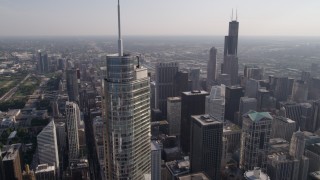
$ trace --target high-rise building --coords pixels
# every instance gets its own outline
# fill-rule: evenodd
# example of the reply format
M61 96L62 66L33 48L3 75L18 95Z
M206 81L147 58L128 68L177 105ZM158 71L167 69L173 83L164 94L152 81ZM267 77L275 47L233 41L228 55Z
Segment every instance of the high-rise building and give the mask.
M232 19L229 23L229 31L228 36L225 36L224 53L225 56L230 55L237 55L238 45L238 40L239 22L237 20L233 20L233 16Z
M288 88L290 87L289 82L289 78L287 77L279 77L269 76L270 89L273 93L274 97L276 98L277 102L287 101L289 94L289 90L291 93L292 89Z
M219 85L221 85L230 86L231 84L231 79L230 74L219 74L217 81Z
M39 163L42 164L48 164L51 166L55 166L58 172L59 167L59 163L58 148L57 140L56 127L54 122L53 120L38 134L37 139L38 149Z
M319 94L320 88L320 78L311 78L308 84L309 85L308 90L308 99L311 100L319 100L320 98L320 92Z
M227 141L226 140L227 146L227 153L232 155L235 152L240 149L241 139L241 132L242 132L240 127L233 123L229 121L225 121L224 123L223 130L223 136Z
M80 121L80 111L78 106L76 103L67 101L66 104L66 124L67 128L68 146L68 150L69 162L75 160L77 160L79 157L79 140L78 129L78 125Z
M79 159L70 165L69 172L65 178L64 179L84 180L90 179L89 174L89 164L87 159Z
M37 180L56 180L56 175L55 166L50 166L47 164L41 164L36 167L35 175Z
M257 102L256 98L241 97L240 99L239 108L239 113L235 113L238 115L234 118L234 123L242 127L242 116L248 112L251 111L256 111L257 109Z
M151 144L151 179L154 180L161 180L161 148L158 142L154 141L152 141Z
M210 50L209 55L209 59L207 67L207 91L209 91L210 90L212 85L213 85L217 78L217 49L214 47L213 46Z
M293 135L291 139L289 152L292 157L299 159L303 156L305 147L305 138L304 133L299 130L299 131L293 133Z
M175 78L175 87L177 88L175 88L177 92L177 96L181 96L182 91L183 92L190 91L189 84L189 73L185 71L181 71L177 72L177 74Z
M67 70L66 71L66 86L69 98L69 101L72 101L79 102L79 89L77 75L77 70L75 69L69 69Z
M150 82L150 107L151 109L155 109L157 105L156 104L156 85L155 81L151 81L153 82Z
M239 111L240 99L240 98L244 96L244 91L242 87L230 86L232 87L226 87L225 96L225 119L229 120L233 122L235 122L235 113Z
M297 130L300 127L303 131L304 129L303 123L301 117L302 113L301 108L301 104L293 102L281 102L279 106L284 108L286 112L286 116L291 119L295 121L297 124Z
M224 121L225 105L225 95L224 97L225 90L225 86L223 85L221 86L212 86L211 91L209 96L206 96L205 113L217 119L217 120Z
M55 123L56 127L56 131L57 139L58 144L59 154L64 152L64 149L65 151L67 145L66 141L67 137L66 128L66 124L63 122L59 122Z
M274 138L281 138L287 140L285 141L290 141L293 133L296 131L296 122L288 118L281 116L277 116L273 118L272 127L272 132L271 137Z
M257 110L257 102L256 98L241 97L240 99L239 110L241 116L250 111L250 110L255 111Z
M188 153L190 152L190 135L191 119L191 115L200 115L205 113L205 97L210 94L205 91L192 91L190 92L183 92L181 96L181 129L180 133L181 137L180 140L181 148L183 152Z
M43 73L43 65L42 54L41 50L38 50L37 65L37 69L39 73Z
M223 134L223 122L220 121L214 118L212 118L208 115L198 115L196 116L192 116L191 131L191 147L190 151L191 169L192 173L200 172L204 172L212 179L220 179L220 172L222 153L223 144L222 140Z
M300 103L301 109L301 114L300 121L298 121L299 123L299 127L300 125L301 130L306 130L308 125L310 128L310 125L309 124L313 122L313 107L311 103Z
M179 97L169 97L167 100L167 120L169 124L169 134L170 136L175 135L175 136L180 135L181 119L181 98Z
M309 160L309 171L307 172L311 172L318 171L320 167L320 143L314 143L306 147L305 151L305 155Z
M307 101L308 93L308 86L307 82L300 80L296 80L298 81L295 81L293 86L292 93L292 100L299 103L302 103Z
M311 77L311 73L307 71L302 71L301 76L301 80L305 82L309 82Z
M257 109L260 111L270 111L276 108L276 100L273 96L272 98L271 92L265 89L259 89L257 93Z
M294 172L294 177L298 177L297 180L303 179L307 179L308 172L309 166L309 158L308 158L304 156L305 150L305 137L304 133L299 130L297 132L293 133L290 144L289 153L293 158L299 160L299 170Z
M192 68L191 70L190 68L189 79L190 79L192 83L191 88L191 90L197 90L195 91L201 90L200 85L200 69L198 68Z
M249 170L244 173L244 178L247 180L270 180L270 178L266 173L262 172L260 167L254 167L253 170Z
M231 81L231 85L235 85L238 84L238 59L237 55L238 45L238 40L239 22L236 20L231 20L233 21L229 22L229 31L228 36L225 36L224 54L224 58L222 66L222 74L229 74L230 76Z
M256 167L261 167L263 171L266 171L267 166L268 144L271 135L271 131L272 117L268 112L258 112L252 111L243 116L241 146L240 161L240 165L242 169L246 170L250 170Z
M104 97L105 101L104 106L105 130L104 137L105 155L106 179L143 179L144 175L151 172L150 127L150 81L146 68L142 67L136 57L123 53L120 25L120 16L118 16L119 29L118 54L111 56L107 56L106 66L107 68L107 75L104 81ZM118 0L118 15L120 15L120 6ZM167 96L164 101L166 110Z
M260 80L263 79L263 69L255 65L245 65L244 70L244 77L246 77L248 79Z
M13 179L14 180L22 180L21 161L21 144L13 144L3 148L1 153L2 155L2 164L3 174L1 174L5 180Z
M166 169L166 176L168 180L176 180L179 176L188 175L190 172L190 163L189 159L186 158L182 160L176 160L168 162L165 163Z
M49 63L48 54L46 53L44 54L43 55L42 60L43 64L42 62L43 68L42 66L43 70L43 73L48 73L49 71Z
M169 97L173 97L177 96L177 92L175 88L175 78L179 69L178 63L157 63L156 66L155 79L156 77L156 104L157 108L161 110L164 116L166 116L167 112L167 98Z
M3 166L2 159L2 151L0 147L0 180L4 180L5 177L4 176Z
M288 154L289 153L285 153L281 152L283 153L275 153L273 154L268 156L268 164L267 168L268 174L269 175L271 179L280 180L293 180L298 178L299 177L295 177L295 172L299 172L299 160L291 158Z
M307 122L306 125L307 130L311 132L314 132L320 128L320 100L318 100L313 102L313 113L312 117L313 117L311 122Z
M150 94L149 79L147 75L147 69L140 67L136 67L134 64L134 57L130 56L107 56L107 64L108 74L104 84L105 97L106 127L107 132L105 134L105 153L107 174L106 175L107 179L121 179L125 178L134 179L141 179L144 173L150 172L150 142L149 138L150 130ZM118 69L122 68L121 75L120 77Z
M248 79L247 81L246 79L245 90L245 96L246 96L250 98L257 98L257 94L259 89L260 89L259 81L258 81L254 79Z
M231 85L235 85L239 84L238 81L238 71L239 67L238 62L238 57L235 55L226 55L228 56L224 56L223 66L222 73L224 74L228 74L230 75L230 79Z
M47 53L44 53L40 50L38 50L37 67L39 73L48 73L49 71L49 62Z

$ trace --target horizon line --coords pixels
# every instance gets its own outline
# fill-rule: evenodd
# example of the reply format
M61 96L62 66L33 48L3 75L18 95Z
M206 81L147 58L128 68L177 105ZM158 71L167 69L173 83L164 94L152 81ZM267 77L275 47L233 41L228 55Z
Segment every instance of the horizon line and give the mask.
M0 38L11 38L30 37L116 37L119 35L114 35L109 34L111 35L0 35ZM125 37L220 37L224 38L225 35L197 35L198 34L192 35L173 35L175 34L169 35L157 35L159 34L151 35L135 35L131 34L133 35L122 35ZM243 37L320 37L320 35L242 35L238 37L240 38Z

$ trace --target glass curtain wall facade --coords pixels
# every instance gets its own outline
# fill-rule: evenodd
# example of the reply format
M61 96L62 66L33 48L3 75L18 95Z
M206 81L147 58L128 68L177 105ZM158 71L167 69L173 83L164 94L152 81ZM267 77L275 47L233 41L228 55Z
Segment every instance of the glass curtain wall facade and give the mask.
M124 180L133 179L143 179L143 174L150 173L151 169L150 163L151 159L150 134L150 81L147 73L147 69L140 67L138 63L136 63L136 58L128 55L123 56L107 56L107 74L104 83L104 96L105 101L104 106L105 130L104 135L105 153L106 175L106 179Z

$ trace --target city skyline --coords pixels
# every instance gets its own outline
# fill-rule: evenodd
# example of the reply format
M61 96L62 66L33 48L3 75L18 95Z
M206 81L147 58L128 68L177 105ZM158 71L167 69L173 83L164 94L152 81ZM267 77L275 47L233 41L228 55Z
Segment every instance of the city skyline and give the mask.
M141 0L135 1L123 1L123 35L146 35L150 36L165 35L224 35L227 29L225 22L231 20L231 11L234 10L234 20L237 8L238 13L238 19L241 23L241 31L238 33L242 36L320 36L320 25L314 22L314 18L320 15L315 7L319 7L320 2L313 0L307 3L300 1L293 1L285 0L280 2L274 1L269 1L267 5L251 0L245 2L241 2L237 0L230 0L222 2L217 2L206 0L202 1L201 3L189 0L185 1L173 1L165 0L160 2ZM17 1L0 0L2 5L0 8L0 22L3 26L0 36L65 36L112 35L116 34L116 8L117 1L113 0L104 1L100 0L95 2L77 1L71 0L67 2L62 1L44 2L37 0L32 0L27 2Z

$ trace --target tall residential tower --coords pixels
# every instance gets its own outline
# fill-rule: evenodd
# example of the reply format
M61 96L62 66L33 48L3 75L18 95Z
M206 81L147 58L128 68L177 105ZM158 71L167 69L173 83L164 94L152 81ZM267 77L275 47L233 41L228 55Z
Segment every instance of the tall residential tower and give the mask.
M118 0L119 45L118 55L108 56L106 61L107 73L104 82L104 107L105 131L104 136L106 179L120 180L121 179L143 179L143 175L151 172L150 124L150 82L147 73L147 69L139 65L139 58L127 54L123 54L122 43L120 29L120 6Z

